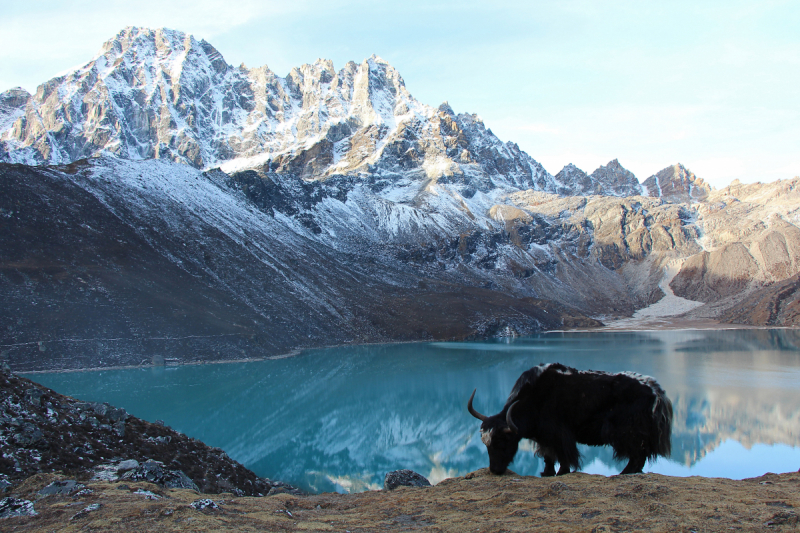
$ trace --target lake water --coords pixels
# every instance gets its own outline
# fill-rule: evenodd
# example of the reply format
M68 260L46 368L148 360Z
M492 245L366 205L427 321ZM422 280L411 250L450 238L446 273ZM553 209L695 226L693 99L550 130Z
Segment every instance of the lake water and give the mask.
M90 401L108 402L148 421L160 419L177 430L222 449L261 476L282 480L310 491L358 491L382 487L384 473L405 467L417 471L435 482L488 466L488 456L478 434L479 422L467 413L466 403L473 388L477 388L475 408L486 415L499 412L520 372L542 362L559 362L582 369L637 372L655 377L670 396L675 410L672 458L647 463L645 471L674 475L744 478L771 472L797 471L800 466L800 332L789 330L653 331L649 332L566 332L492 342L436 343L345 347L308 351L296 357L255 362L33 375L29 377L63 394ZM613 462L611 449L581 447L585 473L617 474L624 465ZM544 467L525 440L510 469L525 475L537 475Z

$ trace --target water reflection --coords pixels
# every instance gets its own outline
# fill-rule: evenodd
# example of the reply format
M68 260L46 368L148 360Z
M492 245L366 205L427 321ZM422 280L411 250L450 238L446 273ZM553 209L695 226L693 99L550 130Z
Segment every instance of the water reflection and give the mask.
M148 420L162 419L176 429L218 447L262 476L281 479L314 491L358 491L381 487L384 473L400 468L417 470L434 482L488 465L486 452L477 432L479 423L466 412L466 399L477 386L476 409L487 414L499 411L519 373L538 363L557 361L580 368L611 371L631 370L656 377L672 399L675 410L672 459L649 463L644 470L683 475L699 474L723 477L743 477L771 471L791 471L800 466L800 447L797 432L800 409L800 334L790 330L554 333L502 342L417 344L350 347L311 351L294 358L249 363L81 373L34 375L34 379L60 392L88 400L107 401ZM614 463L610 448L582 448L585 472L616 473L624 466ZM511 468L521 474L534 475L544 468L529 445L523 446Z

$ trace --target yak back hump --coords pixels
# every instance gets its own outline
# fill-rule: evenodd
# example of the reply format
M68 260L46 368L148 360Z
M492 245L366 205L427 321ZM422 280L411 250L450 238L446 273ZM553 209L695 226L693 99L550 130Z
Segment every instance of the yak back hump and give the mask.
M509 397L503 412L515 401L519 401L520 411L524 411L530 416L544 417L550 421L555 421L583 434L579 428L598 430L604 419L620 407L646 402L650 404L655 400L655 390L658 386L652 378L631 373L614 374L600 371L582 371L556 363L536 366L524 372L517 381Z

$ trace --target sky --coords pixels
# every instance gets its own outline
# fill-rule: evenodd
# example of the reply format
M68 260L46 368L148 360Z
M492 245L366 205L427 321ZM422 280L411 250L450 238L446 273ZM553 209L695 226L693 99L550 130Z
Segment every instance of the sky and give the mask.
M434 107L446 100L456 112L477 113L501 140L515 142L554 175L569 162L588 172L616 158L641 180L678 161L718 189L733 181L764 182L800 176L800 3L796 0L603 1L589 0L538 1L340 0L124 0L39 0L35 2L0 1L0 91L20 86L33 93L40 83L92 59L104 43L126 26L165 27L180 30L211 42L231 65L267 66L284 77L293 67L322 58L331 59L338 70L349 60L360 62L374 53L389 61L401 74L412 96Z

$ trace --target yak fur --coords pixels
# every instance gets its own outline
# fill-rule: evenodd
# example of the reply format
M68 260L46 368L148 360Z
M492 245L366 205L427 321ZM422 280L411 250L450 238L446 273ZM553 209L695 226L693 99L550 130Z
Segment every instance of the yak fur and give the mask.
M669 457L671 449L672 404L654 378L633 373L610 373L595 371L581 371L555 363L536 366L522 373L514 386L502 411L496 415L488 417L473 411L471 397L468 407L473 415L482 420L481 437L488 450L491 473L502 474L514 458L521 438L533 440L538 444L538 453L546 463L542 476L555 475L555 461L559 463L558 476L581 468L581 458L576 443L596 446L611 445L616 460L628 459L628 463L620 474L640 473L647 460L660 456Z

